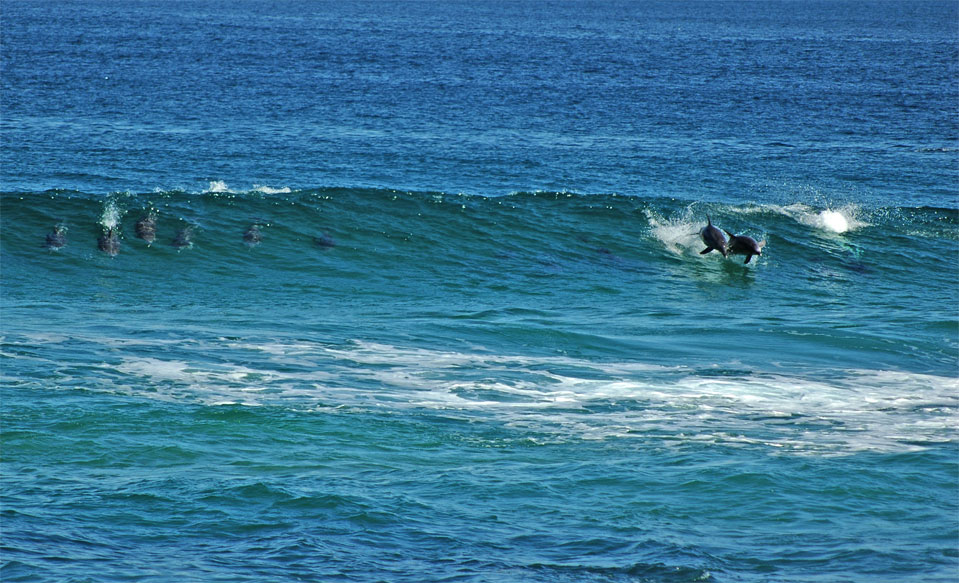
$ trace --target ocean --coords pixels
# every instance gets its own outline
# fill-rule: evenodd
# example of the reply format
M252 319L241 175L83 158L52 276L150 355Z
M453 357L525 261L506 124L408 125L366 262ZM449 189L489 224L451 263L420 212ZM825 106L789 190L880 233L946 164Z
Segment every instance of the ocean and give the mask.
M490 1L5 0L0 10L0 578L5 582L718 582L955 582L959 577L959 8L955 0ZM760 255L705 253L700 232L708 223L763 244Z

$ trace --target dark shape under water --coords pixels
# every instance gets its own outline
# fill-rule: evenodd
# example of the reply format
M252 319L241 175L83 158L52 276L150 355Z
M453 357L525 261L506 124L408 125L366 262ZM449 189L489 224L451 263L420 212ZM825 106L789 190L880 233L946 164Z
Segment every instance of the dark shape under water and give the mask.
M188 227L181 229L177 234L171 243L171 245L179 249L187 247L192 247L192 241L193 227L189 225Z
M248 229L244 232L243 237L244 242L251 246L257 245L261 240L261 233L259 224L255 223L250 225Z
M45 247L52 250L60 249L66 245L65 227L61 225L56 225L53 231L46 235Z
M103 232L98 239L98 248L112 257L117 255L119 253L120 245L117 229L111 226L107 231Z
M712 225L711 218L707 215L708 224L700 232L701 239L708 246L699 254L706 254L714 250L720 251L724 257L727 257L726 243L726 239L720 230Z
M313 238L314 243L319 247L327 249L335 247L336 243L332 236L327 233L323 233L321 236Z
M729 231L725 231L730 237L727 249L729 254L734 255L747 255L744 264L749 263L753 255L762 255L762 249L766 241L758 242L749 236L741 235L736 235Z
M136 236L150 244L155 240L156 234L156 215L151 212L138 220L135 226L136 232Z

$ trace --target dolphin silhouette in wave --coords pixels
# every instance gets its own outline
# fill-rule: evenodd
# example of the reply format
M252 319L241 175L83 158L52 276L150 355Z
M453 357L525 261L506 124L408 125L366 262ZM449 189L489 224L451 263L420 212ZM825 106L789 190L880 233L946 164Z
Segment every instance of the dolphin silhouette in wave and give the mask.
M192 241L192 237L194 229L192 226L188 226L188 227L181 229L170 244L178 249L191 248L193 244Z
M46 241L44 246L48 249L53 250L58 250L66 245L66 237L65 233L67 228L59 224L54 227L54 230L46 235Z
M259 223L252 223L243 235L243 240L248 246L252 247L260 243L262 237Z
M150 244L155 241L156 233L156 215L152 212L151 212L139 219L135 225L135 230L136 236Z
M120 245L117 229L111 226L108 230L103 232L98 239L98 249L112 257L116 256L119 253Z

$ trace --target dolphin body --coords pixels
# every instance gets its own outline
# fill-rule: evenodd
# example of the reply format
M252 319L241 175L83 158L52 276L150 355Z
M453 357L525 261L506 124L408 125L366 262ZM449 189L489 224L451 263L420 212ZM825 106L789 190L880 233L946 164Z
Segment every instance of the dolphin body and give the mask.
M744 264L749 263L753 255L762 255L762 249L765 245L765 241L759 242L749 236L741 235L736 235L731 232L726 231L729 237L727 252L732 255L747 255Z
M244 242L251 247L256 245L260 242L262 237L260 229L258 224L254 223L244 232L243 237Z
M119 252L120 244L116 228L110 227L107 231L103 232L98 239L98 249L112 257L116 256Z
M65 227L61 225L56 225L53 231L47 234L44 246L48 249L53 250L58 250L66 245Z
M313 238L314 244L321 248L325 249L329 249L335 247L336 243L333 237L327 233L325 231L321 236Z
M188 227L181 229L171 243L171 245L179 249L187 247L192 247L192 239L193 227L189 225Z
M155 240L156 234L156 217L154 213L149 213L141 218L135 225L136 236L150 244Z
M708 224L700 230L700 236L706 247L700 254L706 254L714 250L718 250L724 257L727 257L727 251L726 246L727 242L725 237L719 229L712 225L709 215L707 215Z

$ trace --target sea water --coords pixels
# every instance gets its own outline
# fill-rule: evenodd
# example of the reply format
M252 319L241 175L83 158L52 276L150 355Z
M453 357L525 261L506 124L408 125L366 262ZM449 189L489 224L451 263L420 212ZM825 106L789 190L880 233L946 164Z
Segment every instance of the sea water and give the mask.
M0 22L2 441L0 472L0 575L3 581L288 581L667 582L955 581L959 575L959 452L957 436L959 257L959 9L954 1L490 2L6 1ZM760 257L700 255L707 216L719 227L766 242ZM111 227L120 235L117 256L99 251L96 239ZM156 240L139 239L135 224L154 214ZM44 244L58 225L67 245ZM185 231L191 245L171 245Z

